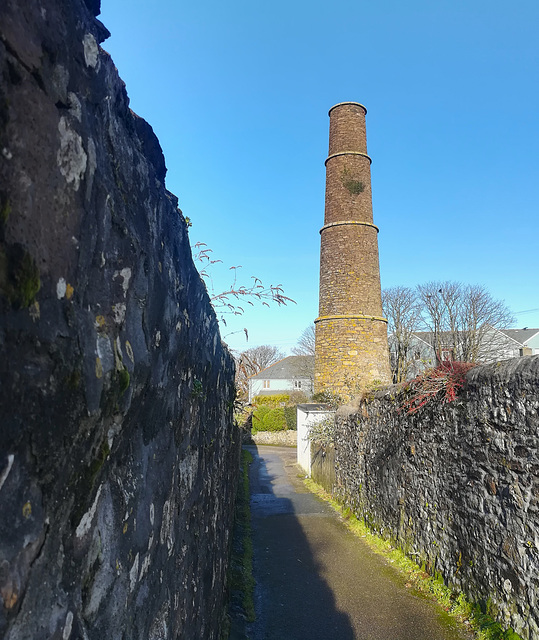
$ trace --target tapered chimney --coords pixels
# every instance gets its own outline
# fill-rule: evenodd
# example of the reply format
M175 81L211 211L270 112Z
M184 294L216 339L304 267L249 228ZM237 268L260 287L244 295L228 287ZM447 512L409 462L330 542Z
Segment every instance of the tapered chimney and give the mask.
M383 318L377 237L378 229L373 222L370 167L371 159L367 154L365 117L367 110L363 105L353 102L343 102L330 109L329 155L325 162L326 174L325 219L321 234L319 316L316 320L315 377L315 392L329 391L347 398L378 383L387 385L391 380L387 339L387 320Z

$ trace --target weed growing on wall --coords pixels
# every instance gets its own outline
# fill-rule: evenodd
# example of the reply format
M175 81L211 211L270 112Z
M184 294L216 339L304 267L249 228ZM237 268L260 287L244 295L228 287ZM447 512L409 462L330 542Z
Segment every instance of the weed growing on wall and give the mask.
M360 180L353 178L349 170L345 168L342 174L342 181L343 185L348 191L352 195L358 195L363 192L365 188L365 184Z
M229 314L236 316L244 314L243 303L252 306L256 303L261 303L264 307L273 302L279 306L285 306L289 303L297 304L294 300L284 295L282 284L265 286L258 277L252 276L248 284L239 284L238 279L238 271L242 265L228 267L232 274L230 285L221 291L215 289L211 272L213 266L223 262L211 256L212 250L208 248L205 243L198 242L194 246L193 260L200 263L204 266L198 271L206 284L211 303L215 310L220 321L226 326L224 315Z
M191 395L194 399L203 399L205 396L203 385L201 381L194 378L192 386Z
M426 370L410 382L404 387L407 397L402 405L402 409L406 410L408 414L413 414L428 403L435 401L445 403L451 402L455 400L459 391L463 387L466 375L469 370L477 365L477 363L449 361L439 363L437 367Z

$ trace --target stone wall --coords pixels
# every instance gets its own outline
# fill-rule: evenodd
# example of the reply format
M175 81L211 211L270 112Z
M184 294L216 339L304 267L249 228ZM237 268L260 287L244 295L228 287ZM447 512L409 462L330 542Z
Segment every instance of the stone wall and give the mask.
M186 225L175 198L164 186L166 168L159 144L150 126L130 110L126 90L109 55L99 46L109 33L97 19L99 0L2 0L0 14L0 637L10 639L113 639L218 638L239 454L239 437L232 424L234 362L221 343L218 326L204 286L192 262Z
M338 414L336 448L337 491L344 500L379 533L392 539L416 559L424 561L432 572L440 572L449 584L457 585L475 601L490 599L500 621L526 638L537 640L539 634L539 356L530 356L472 369L467 376L467 383L455 401L446 404L431 402L411 416L402 409L403 394L391 386L355 409L341 409Z
M251 441L258 445L271 445L276 446L297 447L297 430L284 430L282 431L267 432L261 431L251 434Z

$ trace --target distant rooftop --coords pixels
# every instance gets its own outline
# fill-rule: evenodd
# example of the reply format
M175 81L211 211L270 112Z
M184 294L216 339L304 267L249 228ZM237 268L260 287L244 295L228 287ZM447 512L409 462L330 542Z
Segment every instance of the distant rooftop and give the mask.
M306 378L312 378L314 375L314 356L289 356L264 369L257 374L251 377L251 379L283 379Z
M522 345L523 345L534 336L539 333L539 328L530 328L526 327L522 329L503 329L499 331L509 338ZM426 331L421 331L419 332L414 332L413 335L427 343L432 345L434 333ZM453 335L449 332L440 332L439 336L442 342L446 341L449 343Z
M524 344L539 332L539 328L529 328L528 327L521 329L511 329L501 330L502 333L512 339L521 344Z

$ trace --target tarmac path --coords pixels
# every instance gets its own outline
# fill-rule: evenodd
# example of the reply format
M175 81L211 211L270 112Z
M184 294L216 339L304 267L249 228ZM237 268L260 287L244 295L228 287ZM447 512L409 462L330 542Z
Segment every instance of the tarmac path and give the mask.
M468 640L469 636L463 635L444 611L434 603L406 588L404 577L381 557L371 551L365 543L350 532L331 507L307 490L298 475L301 471L296 464L296 449L268 446L248 446L254 459L250 469L252 527L253 531L256 621L247 627L247 636L252 640Z

